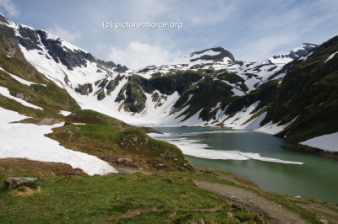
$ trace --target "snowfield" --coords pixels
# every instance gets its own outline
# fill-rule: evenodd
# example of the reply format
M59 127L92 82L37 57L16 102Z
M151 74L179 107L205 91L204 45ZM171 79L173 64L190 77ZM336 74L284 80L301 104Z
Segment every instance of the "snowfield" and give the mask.
M21 115L16 112L4 109L0 107L0 158L23 158L45 162L59 162L68 164L75 168L80 168L89 175L93 175L97 174L104 175L110 173L117 173L114 167L111 166L106 162L88 154L67 149L63 147L56 141L44 136L46 134L51 133L53 128L61 126L63 124L58 124L51 126L45 125L41 126L33 124L12 123L29 117Z
M326 151L334 152L338 152L338 133L331 133L333 134L329 134L316 137L303 142L300 142L300 144L306 145L312 147L319 148Z

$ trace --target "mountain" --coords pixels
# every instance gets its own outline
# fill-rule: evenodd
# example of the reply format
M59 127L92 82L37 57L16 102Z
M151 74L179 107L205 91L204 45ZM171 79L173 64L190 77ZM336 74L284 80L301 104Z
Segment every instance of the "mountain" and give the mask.
M296 59L303 57L306 57L309 53L311 51L319 45L313 44L305 43L300 46L294 49L287 54L282 54L276 55L268 59L267 60L272 63L283 63L283 64L291 62Z
M0 15L0 180L4 182L7 176L31 176L42 177L38 186L7 189L4 185L0 190L3 211L0 216L1 223L18 222L53 222L68 221L81 222L119 222L141 223L152 220L157 223L202 223L206 220L216 223L224 222L235 223L249 222L256 223L335 222L337 206L330 203L299 196L271 193L262 190L249 181L222 171L198 169L193 167L176 146L151 138L146 133L156 131L150 128L140 127L141 123L157 125L201 125L224 126L262 131L277 135L291 142L309 144L324 135L336 141L337 128L338 36L301 55L297 53L291 62L267 60L261 63L236 61L231 53L220 47L195 52L177 59L174 63L160 66L148 66L138 71L131 71L125 66L97 59L88 52L46 32L12 22ZM102 175L116 172L125 173L138 172L128 175ZM187 171L183 172L165 172L161 171ZM139 124L134 126L127 123Z
M89 53L43 31L11 22L4 17L0 15L0 143L0 159L4 159L9 168L18 163L26 164L24 168L20 166L15 168L24 173L28 170L34 169L36 173L40 172L65 175L78 174L105 174L117 172L116 167L131 167L136 169L172 171L185 170L193 170L192 166L176 146L153 139L145 133L152 129L132 126L121 121L92 110L83 110L83 104L80 97L74 97L92 93L92 86L103 85L94 83L99 79L117 77L119 73L127 71L127 67L110 62L105 62L94 57ZM38 165L37 161L46 162L45 166ZM7 158L22 158L23 162ZM48 172L42 171L43 167L48 167Z
M149 66L137 71L130 70L125 66L99 60L87 52L65 41L46 32L11 22L5 18L0 17L3 38L10 38L13 46L4 46L7 52L6 59L19 57L23 58L37 70L39 80L46 82L46 78L62 91L66 90L78 108L94 110L132 124L145 124L149 126L168 125L180 126L185 125L222 126L262 131L280 136L293 143L300 142L316 137L337 132L337 128L331 123L336 121L332 114L336 114L334 103L325 103L330 99L334 102L335 74L337 70L334 64L336 60L335 53L337 52L335 38L319 46L312 44L303 44L286 54L274 56L262 62L250 62L236 61L234 56L228 51L220 47L212 48L194 52L182 57L167 65ZM8 64L0 64L4 70L11 72ZM329 112L331 116L321 116ZM72 111L71 109L62 107L65 110ZM37 79L29 78L37 83Z

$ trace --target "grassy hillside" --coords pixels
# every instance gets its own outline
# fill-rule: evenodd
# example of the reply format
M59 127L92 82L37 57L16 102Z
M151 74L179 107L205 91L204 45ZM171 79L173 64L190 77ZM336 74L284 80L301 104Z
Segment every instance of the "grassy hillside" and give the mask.
M101 223L261 223L274 222L284 223L294 215L299 222L304 221L311 223L320 223L320 219L333 222L337 217L338 206L305 198L299 198L289 195L281 195L263 191L255 187L251 183L223 172L209 171L201 171L195 172L185 172L144 174L138 173L124 175L88 176L40 177L39 184L31 189L25 188L10 190L4 187L0 188L1 207L0 212L0 223L41 223L45 222L52 223ZM207 183L210 187L221 186L225 191L237 196L228 197L226 192L223 196L201 189L198 183ZM270 209L263 204L268 203L279 208L275 213L269 213ZM283 218L279 212L284 210L289 214ZM4 181L4 177L0 177L0 181Z
M80 110L73 113L65 118L66 124L62 127L57 128L48 136L58 141L67 148L88 153L96 156L116 166L132 167L144 170L167 170L165 171L189 170L193 169L191 165L185 158L180 150L175 146L168 143L156 140L144 133L150 129L139 127L135 127L113 118L90 110Z
M303 141L318 136L338 132L338 119L336 115L338 114L338 92L337 88L338 82L338 56L336 55L329 60L326 60L338 50L338 36L325 43L315 50L313 54L305 61L298 61L294 62L284 79L276 96L264 122L272 121L281 125L293 121L293 123L284 130L281 136L286 136L286 140L293 143Z

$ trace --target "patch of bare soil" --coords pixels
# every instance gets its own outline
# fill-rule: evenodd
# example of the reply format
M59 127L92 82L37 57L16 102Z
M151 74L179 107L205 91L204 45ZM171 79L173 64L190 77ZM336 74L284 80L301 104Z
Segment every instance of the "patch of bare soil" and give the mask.
M57 176L78 175L88 175L79 168L74 169L73 167L69 165L64 163L48 162L35 161L26 159L16 158L7 158L5 159L0 159L0 175L3 176L19 176L17 175L24 176L46 176L44 177L53 176Z
M198 180L194 180L195 184L199 187L203 189L211 192L219 196L229 202L242 205L252 211L257 213L269 223L299 223L297 224L305 223L309 223L300 216L300 215L291 211L275 202L269 200L251 191L240 188L222 184L214 183Z
M63 120L59 118L41 118L35 117L33 118L28 118L18 121L12 122L15 123L25 123L29 124L46 125L51 125L62 122Z
M15 195L22 196L29 196L34 194L35 193L41 192L41 188L39 185L36 190L33 189L25 186L21 186L16 189L12 190L11 189L11 193Z

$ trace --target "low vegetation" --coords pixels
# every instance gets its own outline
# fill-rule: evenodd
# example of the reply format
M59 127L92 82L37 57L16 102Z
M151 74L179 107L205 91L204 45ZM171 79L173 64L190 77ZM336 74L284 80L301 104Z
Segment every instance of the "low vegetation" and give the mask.
M334 222L338 215L337 206L307 198L299 198L289 195L281 195L262 191L249 182L224 172L202 170L191 172L156 172L152 174L144 174L138 173L122 175L118 174L99 176L74 176L48 177L33 175L40 177L39 183L29 191L25 188L14 190L10 190L4 187L0 188L0 223L34 223L39 222L66 223L265 223L273 217L265 217L264 212L253 207L248 207L244 204L233 202L231 198L223 198L198 187L194 182L195 180L206 181L212 186L214 182L223 185L225 190L229 186L253 192L260 197L273 201L290 210L299 214L301 218L311 223L321 223L320 219ZM5 178L1 177L0 182L4 182Z
M181 151L175 146L171 144L153 139L148 136L145 131L157 132L149 128L135 127L127 124L123 122L105 115L89 110L80 110L73 113L65 118L66 125L54 129L53 133L46 135L58 141L67 148L97 156L115 166L130 167L145 170L164 170L168 171L187 170L193 170L192 166L185 158Z

